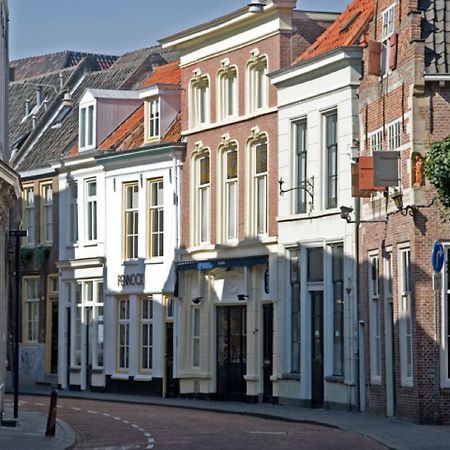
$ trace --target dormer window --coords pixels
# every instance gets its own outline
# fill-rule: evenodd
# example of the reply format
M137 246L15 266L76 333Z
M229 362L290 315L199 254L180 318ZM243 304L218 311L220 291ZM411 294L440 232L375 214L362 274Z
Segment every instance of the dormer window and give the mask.
M79 144L80 150L88 149L94 146L94 105L89 105L84 107L80 107L79 128Z
M159 138L160 134L160 101L159 97L155 97L148 100L148 140L155 140Z

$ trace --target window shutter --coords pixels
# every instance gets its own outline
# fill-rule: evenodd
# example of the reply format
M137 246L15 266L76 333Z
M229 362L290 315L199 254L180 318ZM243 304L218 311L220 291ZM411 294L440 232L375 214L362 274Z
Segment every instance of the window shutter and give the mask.
M398 34L394 33L390 36L389 41L389 45L390 49L389 54L389 69L393 70L396 68L397 60L397 48Z
M382 186L378 186L374 185L374 162L373 157L368 156L364 157L359 157L359 189L362 191L384 191L386 187Z
M379 76L380 74L381 43L376 41L370 40L368 46L368 74L375 75Z

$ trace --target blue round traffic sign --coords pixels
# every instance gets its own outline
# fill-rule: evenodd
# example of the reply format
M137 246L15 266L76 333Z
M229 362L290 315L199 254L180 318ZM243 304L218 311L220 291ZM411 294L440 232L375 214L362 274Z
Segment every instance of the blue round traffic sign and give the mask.
M445 255L444 248L442 244L439 240L437 240L433 243L432 254L432 266L434 271L439 273L442 269L444 263Z

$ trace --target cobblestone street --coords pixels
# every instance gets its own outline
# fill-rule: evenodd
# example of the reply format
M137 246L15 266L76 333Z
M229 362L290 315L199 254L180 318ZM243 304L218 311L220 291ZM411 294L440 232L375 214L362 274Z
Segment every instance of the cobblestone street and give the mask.
M323 449L378 449L385 448L371 440L352 433L328 427L263 419L235 414L224 414L213 412L113 402L60 398L58 404L58 418L62 419L74 429L77 435L76 449L184 449L188 450L269 449L285 450L318 448ZM22 396L20 410L47 412L48 402L45 397ZM12 403L12 398L8 397L7 401Z

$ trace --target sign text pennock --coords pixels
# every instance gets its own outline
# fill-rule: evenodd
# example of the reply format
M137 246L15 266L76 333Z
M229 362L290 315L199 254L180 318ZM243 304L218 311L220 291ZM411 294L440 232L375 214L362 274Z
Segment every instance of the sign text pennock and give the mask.
M144 284L144 274L134 273L133 274L123 275L118 275L118 286L143 286Z

